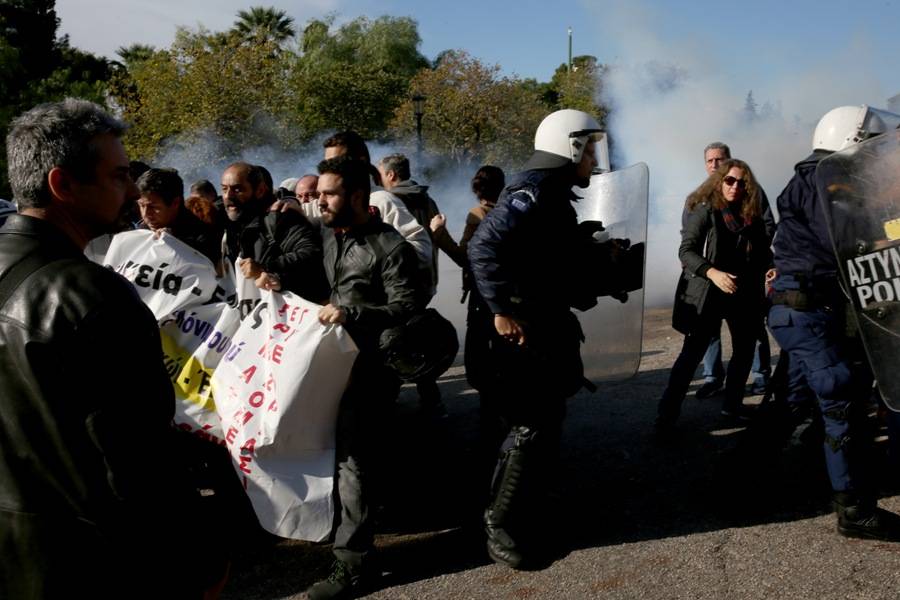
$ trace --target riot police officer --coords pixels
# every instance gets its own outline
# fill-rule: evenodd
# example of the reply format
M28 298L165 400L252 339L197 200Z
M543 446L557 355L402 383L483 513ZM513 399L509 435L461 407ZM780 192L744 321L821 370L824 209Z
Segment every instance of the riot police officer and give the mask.
M853 145L868 137L885 131L884 123L866 106L836 108L821 118L814 133L813 153L795 166L795 174L776 201L780 220L773 246L776 273L768 322L773 335L791 360L788 390L802 391L806 384L816 395L824 422L825 436L824 450L827 470L833 490L838 530L843 536L887 540L900 540L900 517L877 507L873 491L863 479L864 447L872 438L859 430L866 418L864 412L872 390L872 376L864 357L846 337L845 316L847 299L840 285L836 258L831 245L824 204L817 192L815 175L818 163L832 153Z
M477 289L492 312L495 330L491 344L492 363L495 367L492 400L508 434L502 444L485 515L488 553L494 561L517 569L534 561L543 545L533 528L533 512L557 452L566 399L583 386L583 368L580 355L581 328L570 306L585 310L597 302L575 271L578 260L578 233L572 186L588 187L592 173L601 161L608 170L605 135L596 120L585 112L568 109L557 111L545 118L536 130L534 155L502 194L496 208L485 217L468 246L468 256Z

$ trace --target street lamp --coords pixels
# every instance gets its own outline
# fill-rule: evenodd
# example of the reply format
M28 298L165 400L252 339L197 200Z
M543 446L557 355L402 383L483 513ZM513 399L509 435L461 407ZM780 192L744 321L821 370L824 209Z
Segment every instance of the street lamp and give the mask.
M421 156L422 148L422 118L424 114L424 110L425 96L417 92L411 98L413 103L414 113L416 121L418 152Z

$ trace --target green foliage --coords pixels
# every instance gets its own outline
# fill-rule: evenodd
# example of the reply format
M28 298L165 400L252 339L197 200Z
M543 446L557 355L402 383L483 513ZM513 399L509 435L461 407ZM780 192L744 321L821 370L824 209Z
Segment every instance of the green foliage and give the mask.
M249 45L239 36L210 34L204 30L194 32L181 28L172 47L166 51L160 51L136 63L117 80L114 93L123 115L134 126L124 140L131 155L152 161L166 142L189 148L210 134L224 141L217 156L197 156L198 161L224 160L245 148L265 144L277 145L291 141L287 86L283 83L290 66L290 56L275 52L277 45L271 40Z
M113 69L109 61L70 47L66 37L57 38L58 19L54 10L55 0L3 0L0 4L0 138L4 143L10 122L16 116L40 103L60 100L68 96L77 96L103 104L106 97L106 83L111 77ZM7 198L11 197L7 177L5 147L0 160L0 196Z
M122 60L127 68L132 68L141 62L152 58L156 51L153 46L135 43L128 46L119 47L116 52Z
M428 62L417 50L420 41L415 20L385 16L374 20L361 17L347 23L331 32L332 20L312 20L305 26L301 43L302 53L295 65L290 81L290 88L296 100L296 124L307 137L326 129L353 129L366 137L378 137L384 134L396 108L406 95L409 79L421 69L428 66Z
M417 92L427 97L423 123L425 147L458 163L484 161L515 169L530 155L535 127L548 112L565 107L583 109L603 119L605 112L595 101L606 68L590 56L576 56L571 74L563 64L548 83L501 76L499 66L487 66L461 50L444 50L431 63L418 51L421 42L416 21L407 17L356 18L336 27L334 16L307 21L301 32L283 10L259 6L239 11L234 26L225 32L180 28L168 49L132 43L117 50L121 62L110 62L70 47L66 38L58 39L54 0L0 0L0 135L13 116L37 103L73 95L108 104L133 126L124 141L131 156L152 162L174 146L199 166L231 160L249 148L265 145L283 149L293 148L326 130L355 129L366 138L412 137L417 129L410 97ZM5 167L1 165L0 196L6 196Z
M238 19L234 24L233 29L243 41L251 43L272 43L279 45L292 38L297 34L293 26L293 18L288 16L285 11L276 9L272 7L261 7L257 6L246 10L239 10Z
M488 162L513 168L521 165L531 153L533 135L537 125L548 112L533 85L524 85L518 78L501 77L499 65L487 66L463 51L444 52L435 68L420 71L410 83L410 89L425 96L426 100L422 122L424 145L429 152L446 156L458 163ZM412 136L416 127L411 98L407 99L395 110L393 132L398 136Z
M601 89L602 77L606 73L607 67L598 63L596 57L587 55L573 57L571 72L566 64L560 65L556 70L549 84L548 94L544 96L545 100L553 100L551 105L554 110L568 108L585 111L595 116L600 122L604 123L607 110L596 102Z
M333 18L310 21L305 28L301 44L302 54L300 65L301 72L326 71L350 65L363 65L376 69L381 69L390 74L410 78L421 69L430 65L417 49L421 42L415 21L411 18L383 16L373 20L361 17L348 22L332 33Z

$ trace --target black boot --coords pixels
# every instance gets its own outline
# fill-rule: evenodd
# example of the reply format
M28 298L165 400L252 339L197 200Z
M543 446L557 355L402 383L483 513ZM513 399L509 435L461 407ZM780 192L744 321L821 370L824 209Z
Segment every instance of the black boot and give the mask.
M365 594L372 585L374 577L360 567L354 567L340 560L336 560L332 566L332 570L327 578L316 583L309 588L306 593L309 600L339 600L355 598Z
M842 492L835 492L833 504L837 515L837 528L839 533L846 537L886 541L900 541L900 516L877 507L875 501L864 501L850 493Z
M515 510L521 511L523 476L527 455L527 448L535 436L534 432L526 427L515 427L511 433L513 438L512 446L504 451L495 474L491 500L484 516L488 555L496 562L514 569L522 568L524 560L521 544L514 540L512 526L515 521Z

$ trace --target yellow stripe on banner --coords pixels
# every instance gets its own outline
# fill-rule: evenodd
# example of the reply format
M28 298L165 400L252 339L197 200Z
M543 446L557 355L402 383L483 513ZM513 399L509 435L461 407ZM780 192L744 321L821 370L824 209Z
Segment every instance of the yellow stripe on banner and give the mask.
M211 384L212 370L207 368L188 351L184 349L172 338L161 331L161 337L165 368L175 391L176 397L198 405L205 411L215 411L215 406Z
M887 239L894 241L900 239L900 219L895 219L884 222L884 228Z

